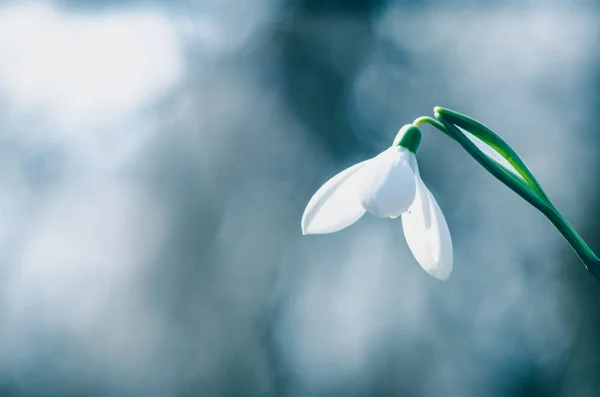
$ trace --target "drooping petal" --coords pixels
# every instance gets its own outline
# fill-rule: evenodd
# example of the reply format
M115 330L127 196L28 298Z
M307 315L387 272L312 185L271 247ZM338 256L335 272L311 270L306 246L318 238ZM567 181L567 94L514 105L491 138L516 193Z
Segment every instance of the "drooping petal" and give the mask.
M302 231L303 234L322 234L335 232L349 226L358 220L365 213L365 209L360 205L359 194L362 179L359 171L365 167L371 160L367 160L350 167L339 173L327 181L313 196L310 200L304 212L301 223Z
M447 223L438 204L421 179L417 171L415 176L416 182L416 192L415 199L407 212L402 215L403 229L409 248L422 268L435 278L446 281L450 276L453 268L453 250L451 238Z
M397 217L406 211L413 201L416 189L414 173L410 166L410 157L414 155L405 148L398 146L392 146L373 159L365 168L369 178L365 178L361 199L361 204L369 213L382 218L388 217L393 218Z

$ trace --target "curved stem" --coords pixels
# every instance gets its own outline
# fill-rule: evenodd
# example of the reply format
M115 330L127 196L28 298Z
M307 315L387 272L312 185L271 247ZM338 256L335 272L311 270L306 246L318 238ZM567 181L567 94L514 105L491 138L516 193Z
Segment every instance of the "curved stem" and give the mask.
M418 127L419 126L425 123L427 123L433 126L454 140L456 140L454 136L444 127L444 125L437 120L431 117L427 116L423 116L414 120L412 124Z
M553 205L535 180L535 189L514 176L484 153L452 123L441 114L436 113L437 120L427 116L416 119L413 123L416 127L425 123L433 126L460 144L465 150L470 155L495 177L518 194L545 215L569 244L584 264L589 272L600 282L600 259Z
M435 106L434 111L436 115L443 115L445 119L454 125L467 131L481 140L509 163L538 195L549 203L551 203L536 179L526 165L512 148L498 135L493 131L481 123L474 119L449 109Z

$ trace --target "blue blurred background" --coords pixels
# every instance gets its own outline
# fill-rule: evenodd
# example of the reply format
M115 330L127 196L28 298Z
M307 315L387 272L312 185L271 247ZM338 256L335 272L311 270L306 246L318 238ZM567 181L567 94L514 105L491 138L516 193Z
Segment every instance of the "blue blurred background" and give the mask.
M419 157L421 173L446 215L455 246L455 272L442 284L421 270L406 246L400 222L367 217L337 234L301 237L300 219L308 199L325 180L349 165L375 155L390 145L398 128L440 105L473 116L497 131L521 154L559 209L596 251L600 249L599 127L597 118L600 101L600 9L593 1L461 1L261 0L113 1L6 1L0 8L0 396L554 396L594 397L600 395L600 285L589 275L563 239L543 216L489 175L449 139L426 125Z

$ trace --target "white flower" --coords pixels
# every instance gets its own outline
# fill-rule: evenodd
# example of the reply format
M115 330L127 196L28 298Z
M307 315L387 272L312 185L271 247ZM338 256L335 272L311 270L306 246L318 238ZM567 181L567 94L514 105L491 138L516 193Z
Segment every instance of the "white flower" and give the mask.
M301 224L303 234L322 234L336 232L353 224L367 212L382 218L396 218L401 216L404 233L409 247L418 262L427 273L440 280L447 280L452 272L453 264L453 251L450 233L444 217L438 204L421 179L415 154L420 142L420 132L416 126L408 125L401 129L392 146L375 157L350 167L331 178L313 195L304 212Z

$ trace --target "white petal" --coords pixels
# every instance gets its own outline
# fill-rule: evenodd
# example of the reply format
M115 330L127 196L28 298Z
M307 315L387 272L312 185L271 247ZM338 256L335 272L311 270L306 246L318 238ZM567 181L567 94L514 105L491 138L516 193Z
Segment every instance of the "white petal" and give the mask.
M402 221L404 233L409 247L418 262L425 271L437 279L446 280L450 277L453 267L453 248L450 234L447 224L439 206L431 193L424 184L417 171L415 179L417 186L415 200L406 213L402 214Z
M323 234L338 231L356 222L365 212L359 201L359 191L361 183L360 170L364 168L370 160L366 160L351 167L339 173L326 182L313 196L310 200L304 212L301 223L302 230L303 234Z
M361 198L361 203L366 210L376 216L395 218L405 212L414 200L416 190L414 173L410 166L410 157L414 155L406 149L398 146L393 146L376 157L368 164L365 171L364 188Z

